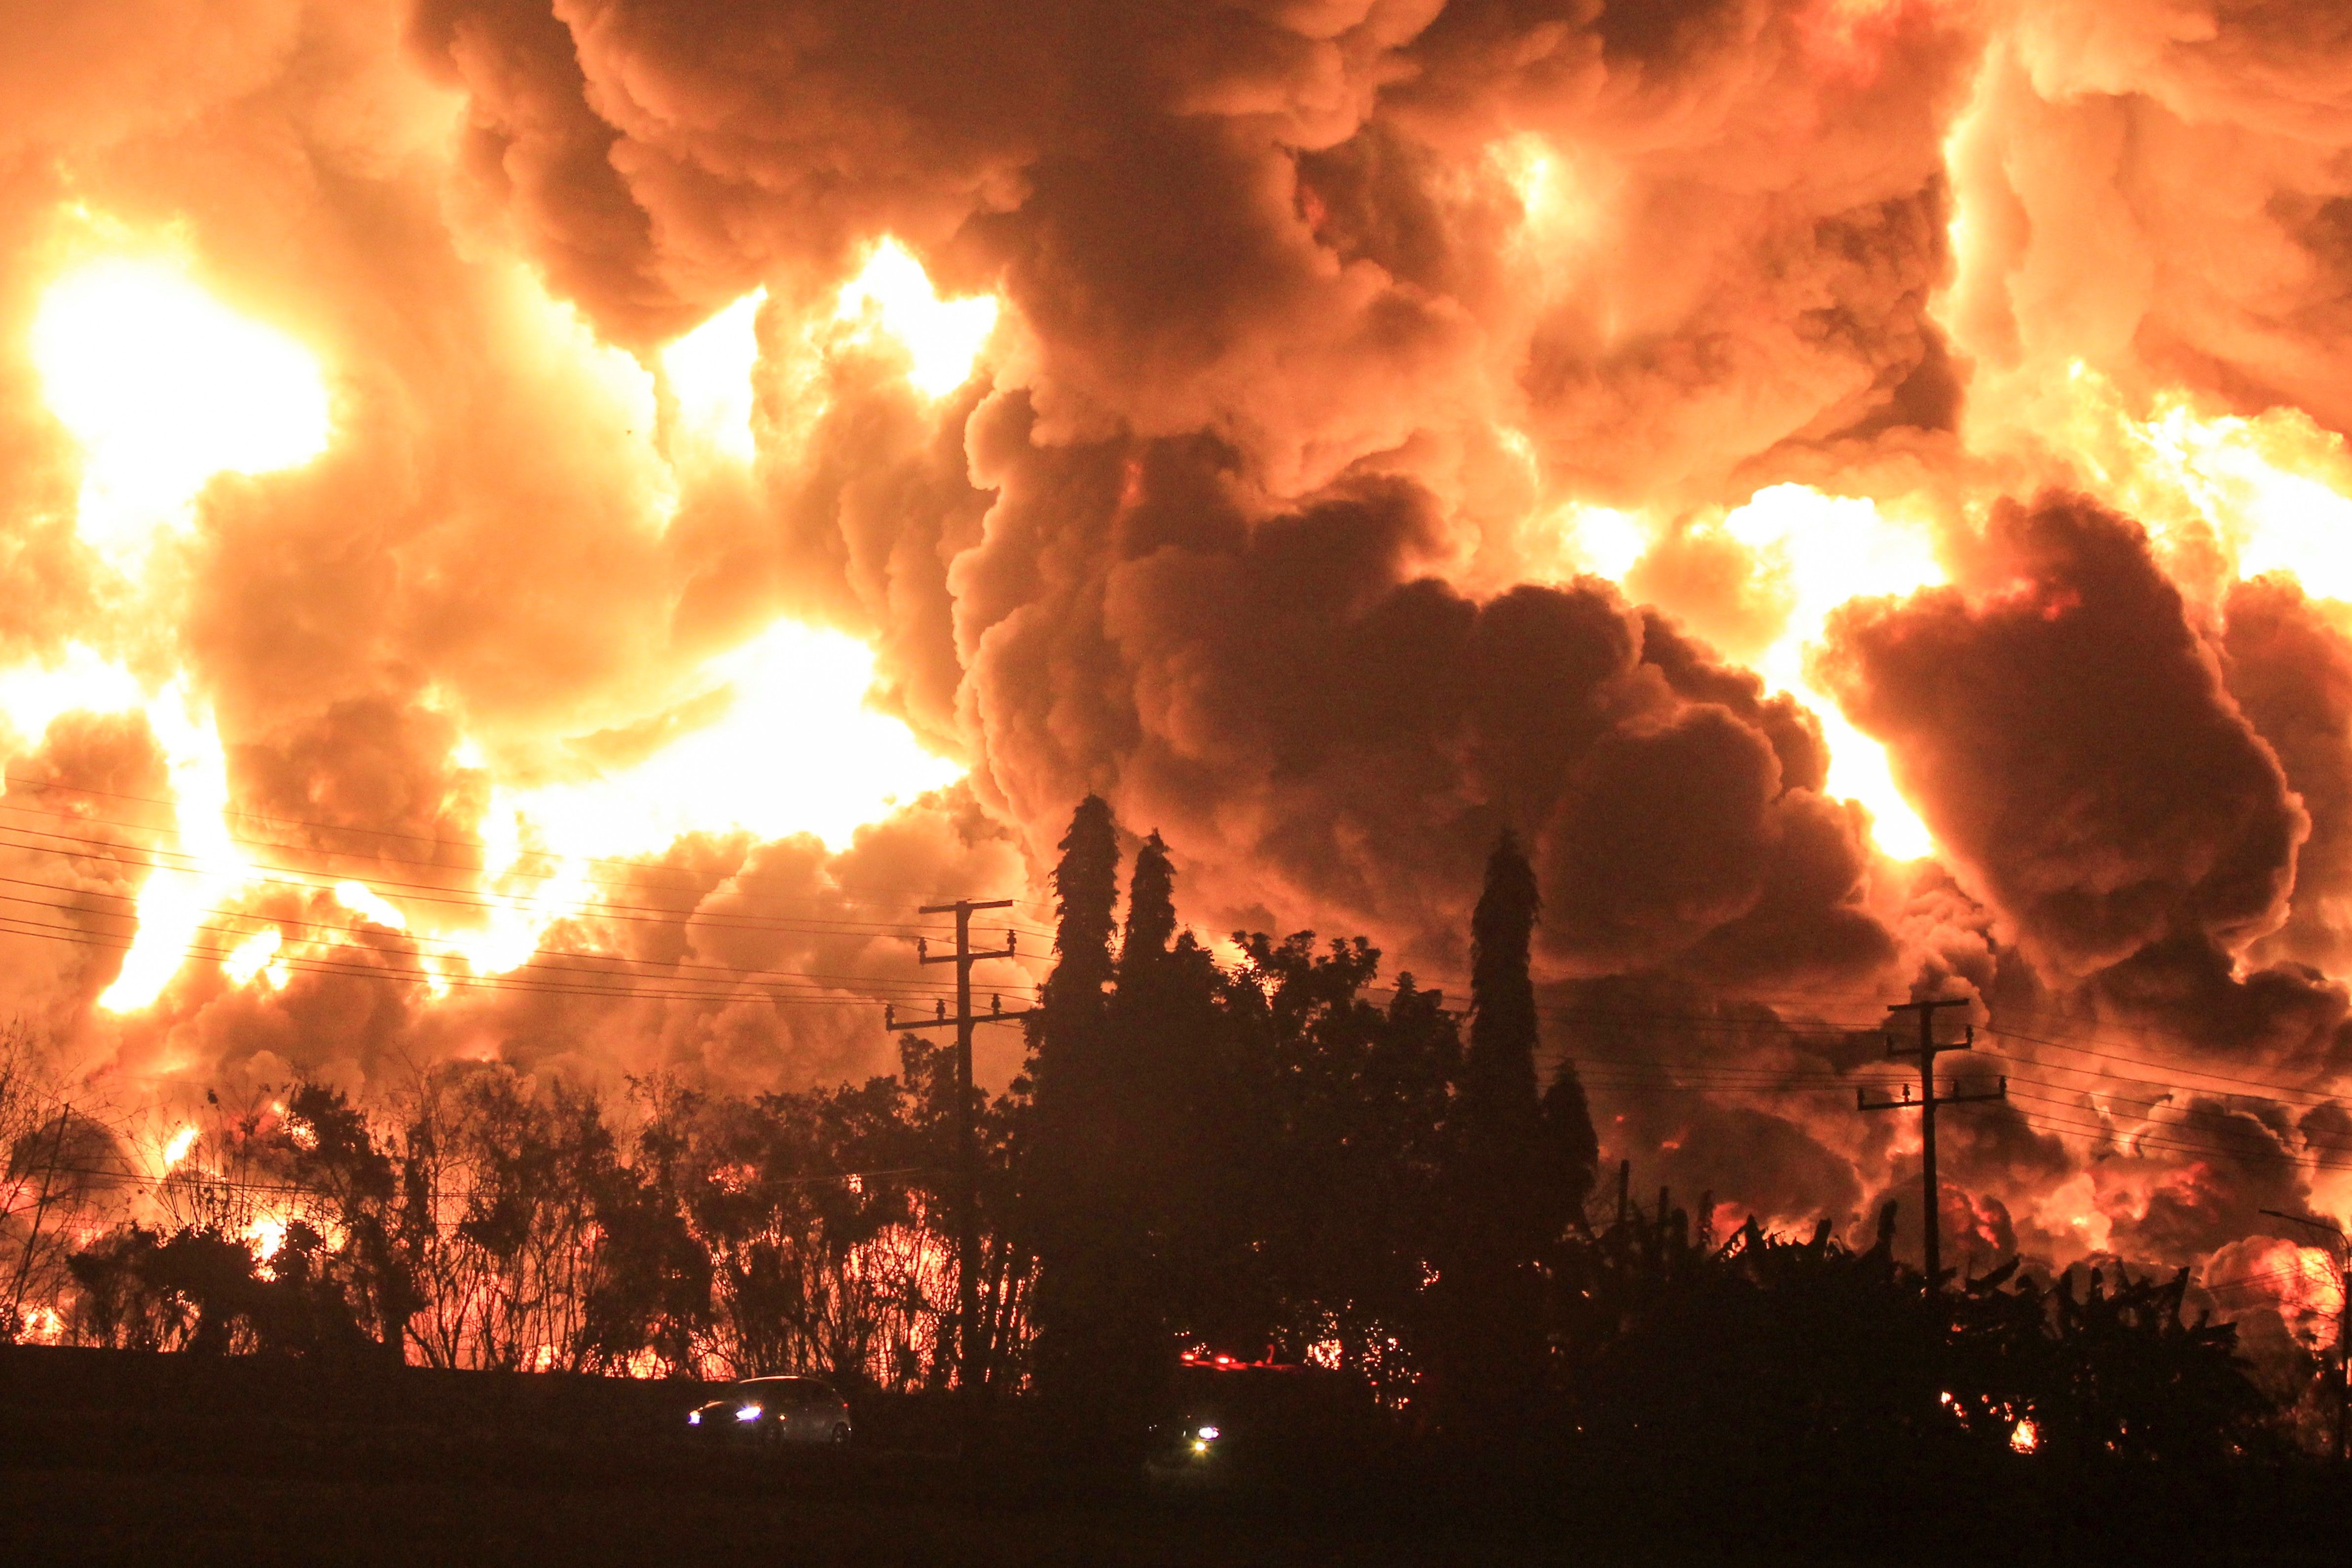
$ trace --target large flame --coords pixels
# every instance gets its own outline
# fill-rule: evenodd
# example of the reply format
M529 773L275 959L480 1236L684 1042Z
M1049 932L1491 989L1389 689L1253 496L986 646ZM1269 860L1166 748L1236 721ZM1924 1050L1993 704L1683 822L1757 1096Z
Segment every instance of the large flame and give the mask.
M838 849L856 829L961 772L917 744L903 724L866 706L874 658L856 639L783 621L703 668L704 721L637 763L560 783L495 786L481 828L488 851L478 910L409 909L362 880L254 863L235 828L225 752L211 712L178 681L159 687L78 642L59 659L0 670L0 707L20 745L37 742L63 713L138 713L166 757L173 813L137 892L135 934L99 1005L120 1014L151 1008L193 954L214 958L231 985L287 984L290 960L318 956L352 938L340 925L223 927L227 913L267 886L309 886L358 921L417 936L426 983L444 995L450 978L506 973L529 961L553 918L597 901L590 860L653 852L694 831L745 829L769 839L806 831ZM155 529L173 524L213 475L266 472L314 458L331 439L326 389L315 359L295 340L225 308L173 264L113 256L79 267L47 287L29 345L50 407L85 453L79 531L120 565L134 569ZM839 317L859 334L885 333L907 353L909 380L929 397L950 390L967 376L998 314L993 298L940 300L918 261L887 240L840 297ZM659 357L686 437L739 461L753 455L752 382L761 356L753 325L765 294L755 290L668 346ZM555 351L583 354L591 377L635 398L624 358L586 340L575 313L539 296Z
M83 538L111 555L131 557L156 526L173 520L215 474L257 474L304 464L325 449L330 434L329 399L317 361L299 341L224 308L178 268L162 260L112 257L86 264L55 282L46 290L32 327L31 348L48 406L84 448L86 470L78 517Z
M1835 705L1810 685L1803 673L1805 651L1818 640L1832 611L1857 597L1905 594L1945 580L1928 528L1894 522L1867 498L1828 497L1801 485L1781 485L1761 491L1723 519L1722 530L1754 551L1758 579L1789 605L1784 629L1759 661L1758 668L1776 688L1801 696L1821 718L1831 747L1830 792L1861 801L1872 813L1874 837L1882 850L1901 860L1925 856L1935 848L1928 830L1893 781L1885 748L1849 725Z

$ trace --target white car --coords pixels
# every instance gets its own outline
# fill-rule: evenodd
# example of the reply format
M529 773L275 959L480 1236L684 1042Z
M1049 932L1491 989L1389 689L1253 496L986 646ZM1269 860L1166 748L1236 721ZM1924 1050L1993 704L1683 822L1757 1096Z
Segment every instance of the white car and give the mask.
M688 1427L708 1439L718 1442L808 1445L843 1445L850 1441L854 1430L848 1403L832 1388L815 1378L786 1375L751 1378L734 1385L725 1396L696 1406L685 1416Z

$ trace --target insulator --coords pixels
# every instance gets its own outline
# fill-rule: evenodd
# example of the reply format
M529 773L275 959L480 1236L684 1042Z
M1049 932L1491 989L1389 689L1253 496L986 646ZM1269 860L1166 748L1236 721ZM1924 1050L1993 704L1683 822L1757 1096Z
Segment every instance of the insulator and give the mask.
M940 1020L944 1020L947 1017L944 999L940 999L936 1003L937 1012L937 1018Z
M1005 933L1006 948L1007 956L1012 956L1017 953L1017 934L1009 929Z
M885 1016L886 1033L895 1029L895 1011L893 1004L886 1004Z
M991 999L992 1014L1001 1014L1003 1010L1000 995L992 993Z
M928 946L927 938L918 936L918 948L919 959L928 958Z

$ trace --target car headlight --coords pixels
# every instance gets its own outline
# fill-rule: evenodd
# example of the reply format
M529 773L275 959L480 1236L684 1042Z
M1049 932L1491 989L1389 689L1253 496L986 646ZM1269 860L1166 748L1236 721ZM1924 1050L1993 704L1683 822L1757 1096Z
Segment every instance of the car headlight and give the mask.
M740 1422L754 1422L761 1418L762 1407L757 1404L748 1404L736 1410L736 1419Z
M701 1424L702 1416L701 1411L698 1409L688 1414L687 1420L689 1425L698 1426Z
M1221 1436L1220 1428L1214 1426L1202 1426L1198 1429L1197 1437L1205 1441L1213 1441Z

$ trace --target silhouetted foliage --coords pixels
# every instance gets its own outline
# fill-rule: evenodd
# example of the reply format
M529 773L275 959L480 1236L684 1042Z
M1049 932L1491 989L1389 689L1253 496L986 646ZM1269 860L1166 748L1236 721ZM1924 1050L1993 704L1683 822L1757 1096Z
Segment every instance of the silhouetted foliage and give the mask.
M1156 833L1138 846L1121 926L1117 825L1091 798L1063 841L1057 951L1023 1077L980 1108L982 1364L992 1386L1036 1391L1073 1455L1114 1461L1135 1452L1184 1352L1322 1366L1405 1429L1477 1448L1537 1438L1696 1468L1735 1452L1764 1465L1855 1464L1888 1444L2001 1454L2026 1443L2054 1463L2208 1462L2268 1443L2272 1408L2236 1358L2233 1329L2182 1317L2188 1276L2137 1280L2113 1268L2038 1281L2016 1262L1937 1291L1895 1259L1893 1205L1868 1248L1748 1226L1720 1240L1664 1195L1597 1228L1585 1216L1599 1148L1581 1083L1565 1062L1538 1093L1540 1026L1529 962L1541 899L1529 862L1507 834L1494 850L1473 921L1469 1027L1406 973L1378 1000L1381 955L1366 941L1237 932L1224 966L1178 919L1178 870ZM181 1133L167 1176L74 1188L64 1174L124 1161L106 1130L28 1088L16 1096L9 1167L20 1280L41 1237L85 1237L47 1286L74 1339L118 1347L328 1357L401 1355L443 1366L727 1377L809 1372L854 1388L945 1389L951 1384L957 1098L952 1045L906 1035L896 1072L803 1092L719 1097L656 1073L612 1094L494 1062L445 1062L370 1113L325 1086L294 1083Z
M1591 1184L1594 1140L1580 1084L1565 1075L1547 1099L1538 1099L1534 1059L1540 1033L1529 967L1531 936L1541 905L1533 868L1507 831L1488 860L1485 886L1473 915L1471 1030L1449 1127L1445 1194L1448 1221L1437 1257L1436 1314L1441 1416L1488 1427L1526 1418L1528 1401L1540 1380L1545 1352L1541 1259L1579 1213Z
M2095 1269L2079 1299L2072 1270L2045 1290L2011 1263L1948 1291L1928 1293L1918 1272L1895 1260L1895 1208L1887 1205L1872 1247L1856 1252L1836 1241L1825 1221L1802 1241L1770 1235L1751 1222L1721 1245L1692 1231L1682 1210L1631 1218L1561 1250L1557 1383L1561 1415L1594 1438L1674 1462L1714 1462L1727 1453L1861 1457L1893 1444L1935 1443L2032 1451L2048 1458L2208 1460L2264 1445L2267 1406L2236 1357L2233 1328L2181 1319L2185 1279L2104 1281Z

